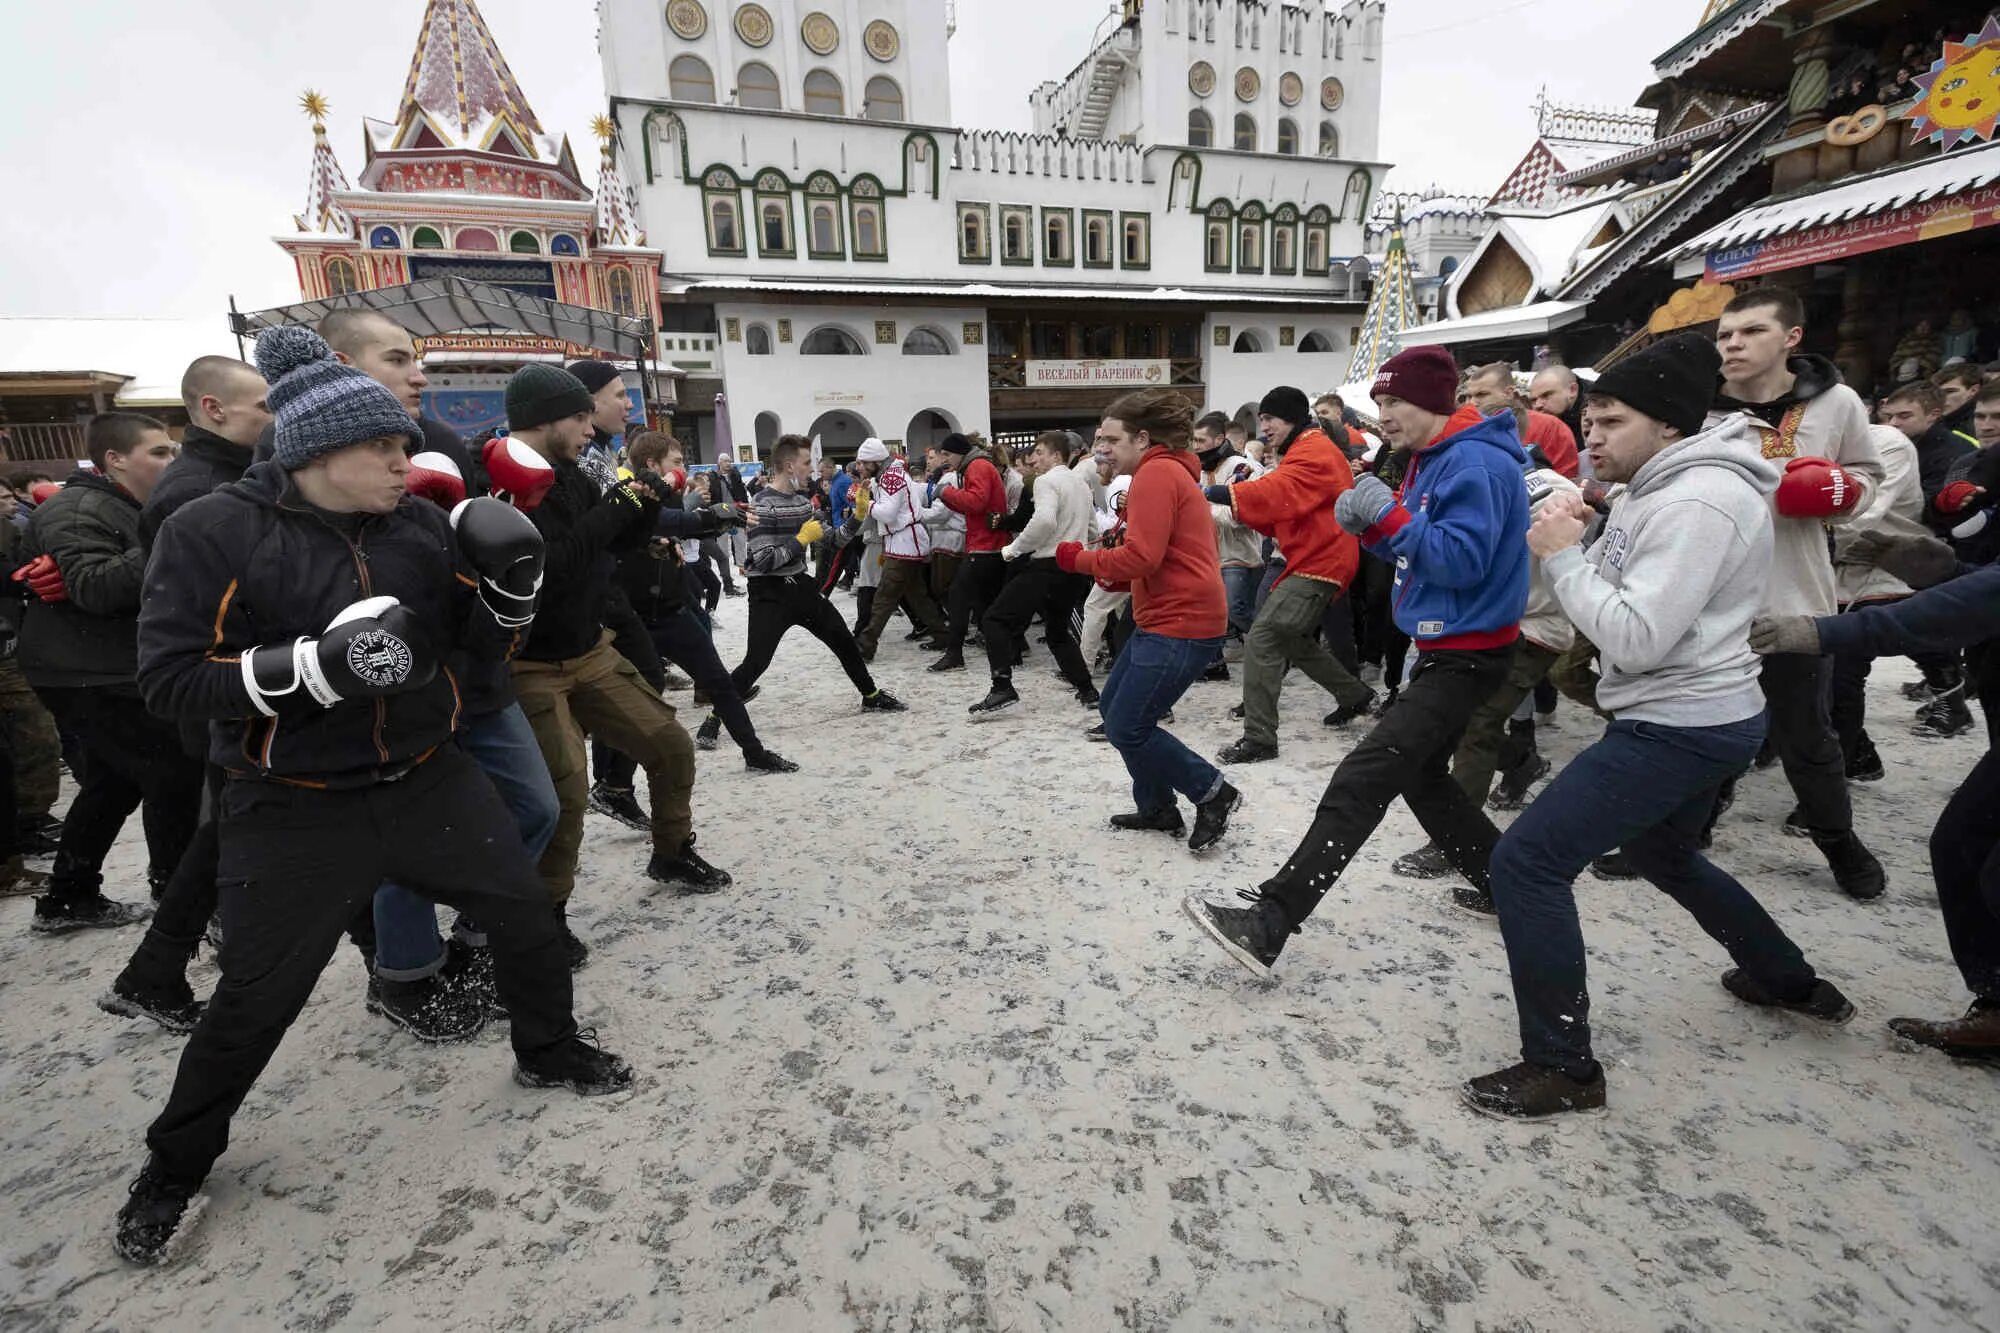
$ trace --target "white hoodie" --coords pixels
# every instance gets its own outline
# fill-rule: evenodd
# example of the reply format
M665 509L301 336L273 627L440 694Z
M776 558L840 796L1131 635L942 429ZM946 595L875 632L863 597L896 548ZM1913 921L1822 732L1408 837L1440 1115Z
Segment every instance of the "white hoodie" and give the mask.
M1778 467L1763 458L1760 440L1748 417L1737 414L1666 448L1640 468L1608 515L1603 533L1586 554L1579 546L1560 551L1544 562L1558 600L1578 631L1597 646L1602 668L1597 703L1617 718L1680 727L1722 726L1755 716L1766 707L1759 683L1760 660L1747 644L1748 626L1763 602L1773 554L1773 518L1768 497L1778 485Z
M1094 513L1088 482L1070 467L1056 467L1035 477L1033 489L1033 512L1023 529L1002 551L1005 559L1053 557L1058 545L1064 542L1087 543L1094 534Z
M920 513L924 523L932 529L935 552L957 555L963 554L965 547L966 520L964 515L950 508L941 497L942 490L959 487L960 482L955 470L942 475L934 490L939 497L921 505Z
M1889 536L1925 538L1933 535L1923 521L1924 501L1920 483L1920 469L1914 444L1897 428L1879 425L1869 428L1885 468L1883 478L1865 507L1847 524L1835 530L1834 561L1838 599L1843 607L1858 602L1908 596L1912 589L1892 575L1874 565L1846 562L1845 553L1857 535L1865 531Z
M922 506L915 491L918 484L910 478L901 459L892 459L876 479L869 519L877 524L882 535L882 553L887 558L914 561L926 561L933 551L933 534L923 521Z

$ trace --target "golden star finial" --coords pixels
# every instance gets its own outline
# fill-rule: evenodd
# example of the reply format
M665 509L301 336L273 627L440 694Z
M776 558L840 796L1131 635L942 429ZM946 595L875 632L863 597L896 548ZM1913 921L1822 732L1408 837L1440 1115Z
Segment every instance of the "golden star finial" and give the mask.
M592 119L590 128L593 134L602 142L608 142L616 135L616 126L610 118L601 113Z
M301 96L299 104L313 122L315 129L324 129L323 123L330 109L327 99L317 91L308 90Z

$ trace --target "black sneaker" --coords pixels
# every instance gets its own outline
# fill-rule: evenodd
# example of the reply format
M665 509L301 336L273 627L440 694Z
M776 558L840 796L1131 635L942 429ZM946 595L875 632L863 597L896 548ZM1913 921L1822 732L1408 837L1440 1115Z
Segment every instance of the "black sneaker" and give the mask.
M589 793L589 805L591 809L623 825L642 831L650 831L650 819L638 803L633 789L612 787L600 782L593 785Z
M1287 921L1283 910L1276 902L1264 897L1240 894L1253 904L1250 908L1234 908L1206 902L1193 895L1186 896L1182 901L1183 912L1233 959L1262 980L1273 980L1272 970L1289 936L1298 932Z
M943 673L965 669L965 662L961 653L955 652L948 652L927 668L929 673Z
M1434 843L1427 843L1418 849L1397 858L1392 862L1391 869L1395 874L1424 879L1441 878L1455 873L1455 868L1443 850Z
M733 882L729 873L709 864L695 852L695 835L691 835L676 855L668 855L656 850L647 863L646 874L655 881L677 887L688 893L707 894L718 892Z
M1004 682L996 681L983 699L969 708L968 712L975 721L987 720L1018 704L1019 696L1012 686Z
M1498 811L1510 811L1522 809L1531 801L1529 791L1533 784L1548 776L1552 769L1552 762L1537 753L1523 769L1502 777L1486 802L1489 808Z
M760 749L753 752L746 752L744 756L745 768L751 771L767 773L789 773L798 771L799 765L768 749Z
M111 989L97 1000L98 1007L106 1012L125 1017L149 1019L170 1032L183 1035L193 1031L205 1007L204 1002L195 999L184 978L175 978L179 985L143 986L129 978L129 969L115 980Z
M1496 918L1498 914L1497 904L1489 892L1467 886L1457 886L1452 891L1452 902L1460 909L1474 915L1486 918Z
M1101 695L1095 687L1084 687L1076 690L1076 699L1079 704L1087 708L1097 708L1101 701Z
M1185 832L1185 823L1177 807L1168 807L1155 812L1136 812L1115 814L1109 817L1110 828L1123 831L1159 831L1178 837Z
M1219 658L1207 668L1199 679L1203 683L1209 683L1228 682L1231 678L1231 674L1226 663Z
M178 1231L189 1206L199 1192L199 1183L190 1184L173 1178L150 1157L128 1189L128 1199L118 1212L114 1248L121 1258L136 1265L161 1264L165 1250Z
M908 712L908 706L898 698L884 689L878 689L862 698L862 710L872 712Z
M1235 765L1268 761L1278 757L1278 746L1243 736L1216 755L1219 762L1226 765Z
M1971 729L1974 721L1965 701L1965 687L1961 684L1938 694L1923 708L1918 721L1912 728L1912 734L1923 739L1939 739L1957 736Z
M1350 704L1342 704L1323 717L1323 725L1330 727L1343 727L1356 718L1368 715L1373 711L1378 698L1375 691L1369 690L1365 698Z
M1524 1063L1467 1081L1461 1088L1461 1097L1469 1108L1498 1120L1539 1121L1567 1114L1600 1114L1606 1109L1606 1092L1601 1067L1586 1081L1579 1081L1556 1069Z
M30 924L31 932L39 934L63 934L81 930L118 928L144 921L152 915L152 904L131 904L105 898L101 894L82 899L62 899L46 894L35 900L35 911Z
M437 974L418 981L400 981L371 976L367 987L366 1008L424 1042L441 1044L466 1042L478 1035L486 1020L486 1006L482 998L464 993Z
M1845 774L1849 782L1869 783L1882 780L1885 776L1885 767L1871 739L1864 733L1857 742L1853 758L1846 763Z
M1805 996L1796 1000L1783 999L1741 969L1731 968L1720 977L1722 986L1740 1000L1756 1006L1783 1009L1837 1026L1845 1025L1855 1016L1855 1007L1834 985L1819 977Z
M1085 735L1086 739L1093 742L1108 743L1108 737L1104 723L1100 722L1086 729Z
M713 751L717 749L721 728L720 720L716 715L712 714L700 724L695 736L695 748L700 751Z
M1886 875L1880 863L1852 831L1834 833L1814 832L1810 835L1814 843L1825 856L1841 890L1854 899L1865 901L1881 897L1886 888Z
M497 994L492 951L489 947L472 945L455 936L446 941L446 959L444 967L438 975L441 980L478 1005L488 1020L506 1020L510 1016Z
M1197 853L1205 851L1221 839L1226 832L1230 815L1241 806L1242 799L1241 792L1224 780L1216 794L1196 805L1194 826L1188 842L1190 850Z
M519 1085L532 1088L566 1088L582 1096L598 1096L619 1092L629 1087L633 1080L633 1072L627 1062L597 1046L594 1031L586 1030L530 1057L517 1054L514 1078Z
M571 929L566 916L566 905L558 904L556 909L559 927L562 935L568 967L573 973L584 967L589 957L590 950Z
M1627 880L1640 878L1639 873L1622 851L1614 851L1593 860L1590 864L1590 869L1601 878L1616 880Z

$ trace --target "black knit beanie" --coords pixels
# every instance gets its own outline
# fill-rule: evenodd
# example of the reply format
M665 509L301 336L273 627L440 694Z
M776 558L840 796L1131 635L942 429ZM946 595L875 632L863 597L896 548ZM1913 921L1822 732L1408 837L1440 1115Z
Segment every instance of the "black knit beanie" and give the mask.
M581 413L594 411L593 395L578 378L561 368L549 364L531 363L518 370L508 382L505 398L509 427L515 430L531 429Z
M1700 432L1715 401L1721 369L1721 358L1712 340L1695 333L1680 333L1654 344L1607 368L1589 388L1590 396L1612 398L1689 436Z
M1258 414L1271 416L1295 426L1311 419L1310 404L1303 390L1290 386L1278 386L1267 392L1259 403Z
M955 432L947 435L935 446L939 452L961 458L971 451L970 441L963 435Z
M580 381L589 392L594 395L610 382L622 378L615 365L605 361L593 359L580 359L567 364L566 371Z

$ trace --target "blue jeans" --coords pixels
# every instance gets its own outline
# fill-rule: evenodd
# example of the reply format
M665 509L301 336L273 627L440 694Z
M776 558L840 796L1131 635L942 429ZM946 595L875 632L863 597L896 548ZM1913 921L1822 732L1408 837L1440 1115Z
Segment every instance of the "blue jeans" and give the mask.
M1230 637L1240 640L1247 634L1254 619L1259 601L1259 588L1265 573L1263 566L1224 566L1221 571L1227 602Z
M1149 814L1175 807L1175 791L1198 803L1212 795L1223 780L1220 772L1156 723L1217 658L1223 638L1194 640L1173 638L1138 629L1119 654L1102 690L1099 706L1107 739L1118 749L1131 775L1136 810Z
M518 704L511 704L500 711L469 719L459 738L460 746L486 774L511 814L531 863L537 863L554 833L559 815L558 797L530 725ZM386 980L418 981L436 973L445 961L433 902L390 881L376 891L373 903L376 937L376 973Z
M1524 1060L1587 1080L1597 1072L1590 1045L1584 947L1571 882L1595 858L1620 847L1641 876L1679 902L1749 976L1782 998L1800 997L1817 978L1797 947L1739 881L1701 855L1697 843L1722 783L1747 768L1762 745L1767 723L1763 714L1729 725L1695 728L1613 720L1600 740L1576 757L1503 835L1491 858L1490 890L1496 902L1516 997Z

